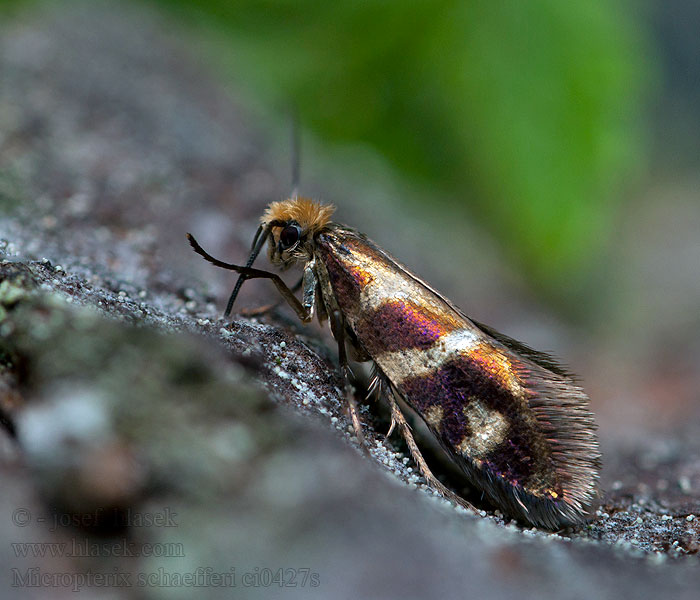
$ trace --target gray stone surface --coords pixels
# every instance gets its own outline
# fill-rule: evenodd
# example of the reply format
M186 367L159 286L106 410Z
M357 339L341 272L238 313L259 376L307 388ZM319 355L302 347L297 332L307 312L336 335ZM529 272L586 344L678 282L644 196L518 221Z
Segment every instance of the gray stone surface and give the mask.
M190 251L183 234L193 230L206 248L223 257L245 256L260 208L285 192L266 162L260 140L223 87L197 63L181 33L161 17L127 3L70 3L43 6L1 26L0 39L0 404L6 425L0 432L2 589L16 598L74 597L73 585L87 598L190 598L194 593L221 598L510 598L697 598L700 579L697 562L700 509L700 426L691 418L674 436L604 437L606 494L596 520L581 529L555 534L523 528L486 509L481 516L466 513L426 491L396 440L384 443L385 415L374 406L362 408L372 455L361 455L351 435L327 338L316 328L303 329L282 311L257 321L238 316L229 324L220 319L220 303L230 288L231 276L215 271ZM176 579L199 568L229 575L220 587L212 575L198 588ZM66 549L33 546L36 556L21 543L67 543ZM280 570L287 585L265 580ZM82 580L92 572L108 579ZM246 288L243 303L257 297Z

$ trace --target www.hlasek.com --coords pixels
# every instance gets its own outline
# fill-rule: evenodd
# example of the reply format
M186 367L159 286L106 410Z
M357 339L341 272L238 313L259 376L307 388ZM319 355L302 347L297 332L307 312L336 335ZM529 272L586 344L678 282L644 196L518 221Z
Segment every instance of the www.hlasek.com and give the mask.
M138 543L123 538L118 540L98 541L86 537L84 538L74 538L67 542L12 542L11 547L15 556L19 558L69 557L185 557L184 544L175 542L155 543Z
M192 571L184 572L167 571L161 567L155 571L137 573L120 571L115 567L112 572L97 572L87 571L83 573L61 572L47 572L38 567L31 567L23 571L17 568L12 568L12 587L61 587L77 592L84 588L97 587L190 587L195 588L218 587L240 587L259 588L282 587L304 587L315 588L320 586L320 575L308 568L277 568L257 567L239 574L233 566L228 571L218 572L211 567L198 567Z

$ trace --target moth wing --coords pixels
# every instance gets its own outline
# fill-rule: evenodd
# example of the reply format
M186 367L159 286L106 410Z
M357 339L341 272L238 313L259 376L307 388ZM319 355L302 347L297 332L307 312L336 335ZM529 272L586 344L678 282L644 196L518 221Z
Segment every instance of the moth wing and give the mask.
M402 265L397 263L416 283L428 290L442 300L449 309L461 317L465 322L465 326L472 326L504 346L509 350L529 360L543 368L556 374L574 381L575 379L572 373L553 356L548 353L535 350L524 343L502 333L493 328L474 319L469 316L447 298L423 280L412 273Z
M536 421L538 430L551 446L552 463L558 478L563 484L563 496L556 500L538 498L515 486L509 485L485 468L459 453L438 428L427 423L440 443L472 479L478 480L497 503L505 503L515 513L534 523L552 527L580 522L590 510L598 493L597 483L600 466L600 455L594 418L588 407L588 398L571 373L549 354L535 350L525 344L471 318L427 283L400 265L411 279L435 295L445 304L444 308L463 321L466 329L476 330L507 356L521 384L526 391L527 403ZM410 398L396 390L410 406Z
M548 353L535 350L529 346L496 330L465 315L459 311L466 318L484 333L499 342L510 350L528 359L543 368L556 374L574 381L576 380L575 376L553 356Z
M336 295L360 343L403 400L417 412L471 481L484 490L494 503L532 523L555 528L583 521L595 498L600 463L594 423L586 395L551 357L537 352L504 335L474 322L450 301L371 241L353 230L336 226L319 243L321 259L325 264Z

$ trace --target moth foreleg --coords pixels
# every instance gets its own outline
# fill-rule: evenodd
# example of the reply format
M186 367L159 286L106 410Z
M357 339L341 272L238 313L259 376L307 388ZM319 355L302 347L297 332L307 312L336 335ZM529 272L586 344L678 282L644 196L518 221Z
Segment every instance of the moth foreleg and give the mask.
M193 250L212 264L218 267L234 271L242 275L247 279L263 278L271 280L279 292L303 322L307 322L311 319L309 313L282 279L277 274L255 268L227 263L213 257L203 249L192 235L188 233L187 237Z
M411 431L411 429L393 394L393 390L389 390L386 396L388 402L391 410L391 424L389 433L397 426L408 447L412 458L417 466L420 473L425 479L428 485L442 496L471 511L476 512L475 507L470 503L444 486L432 473L420 451Z
M283 300L281 299L275 302L267 304L256 308L249 309L245 308L240 310L240 313L245 316L260 316L268 313L281 304ZM297 292L301 289L303 278L300 278L294 286L290 288L293 293Z
M345 341L345 325L343 317L339 310L334 310L330 316L330 322L332 333L338 344L339 364L344 378L345 386L345 394L348 405L348 409L356 436L363 450L367 453L367 449L361 423L359 417L359 412L357 404L355 400L350 382L353 376L348 364Z
M318 280L315 269L315 259L312 259L306 263L301 283L303 288L302 291L302 306L307 311L308 317L308 321L312 320L316 303L316 293L318 286Z
M305 323L310 321L312 315L302 304L296 297L293 292L278 275L268 272L255 269L246 269L245 273L248 279L261 278L266 278L271 280L283 298L296 313L300 320Z

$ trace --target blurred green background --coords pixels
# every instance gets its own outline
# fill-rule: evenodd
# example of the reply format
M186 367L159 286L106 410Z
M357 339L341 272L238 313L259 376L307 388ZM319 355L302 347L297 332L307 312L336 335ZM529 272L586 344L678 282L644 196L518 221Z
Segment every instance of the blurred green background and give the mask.
M434 0L321 1L313 0L139 0L169 12L200 38L210 63L248 94L249 104L284 121L294 105L303 128L331 147L360 143L379 153L402 177L436 193L420 195L422 201L476 220L497 239L505 255L531 280L537 293L567 309L581 292L589 289L628 198L637 188L649 156L649 133L645 125L658 78L656 57L650 39L651 6L621 0L498 2ZM28 4L31 0L4 0L5 9Z
M209 69L231 84L232 96L254 114L276 125L276 146L288 148L289 112L295 106L307 143L302 152L302 191L309 190L308 171L321 165L320 155L341 163L353 155L343 151L358 148L377 156L410 193L400 194L407 211L427 210L449 215L454 223L474 223L494 239L507 263L522 276L533 295L581 322L600 319L613 306L634 304L635 289L612 290L612 280L626 274L645 240L628 238L624 249L618 242L622 231L659 217L642 206L663 205L663 195L692 196L694 183L687 178L677 195L669 183L679 172L696 173L700 154L700 86L698 82L700 10L695 0L632 2L621 0L498 2L431 0L322 1L316 0L132 0L170 17L175 37L182 36ZM41 0L0 0L0 15L6 15ZM385 175L354 165L355 172L367 180ZM348 224L367 227L361 220L347 215ZM625 311L649 311L649 304ZM417 243L435 245L441 240L421 240Z
M497 237L506 254L535 281L534 287L553 297L579 291L609 241L614 222L648 155L643 120L655 77L655 65L638 5L608 0L569 4L554 0L503 2L424 0L413 2L386 0L369 2L300 0L291 1L153 0L199 26L201 34L215 39L211 56L264 106L283 117L296 105L302 125L328 144L367 143L405 176L437 190L430 200L440 198L450 211L466 211Z

